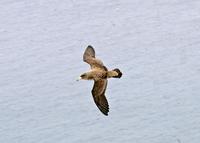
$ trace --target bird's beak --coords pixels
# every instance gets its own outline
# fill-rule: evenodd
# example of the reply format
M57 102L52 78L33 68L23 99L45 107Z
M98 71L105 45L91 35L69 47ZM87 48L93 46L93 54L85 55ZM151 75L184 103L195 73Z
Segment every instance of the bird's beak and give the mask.
M78 77L76 81L78 81L82 79L81 77Z

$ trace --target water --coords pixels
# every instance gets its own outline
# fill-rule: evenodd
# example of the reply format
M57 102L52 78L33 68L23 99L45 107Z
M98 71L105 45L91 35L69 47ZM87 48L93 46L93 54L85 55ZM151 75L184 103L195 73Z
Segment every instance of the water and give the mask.
M104 1L106 0L84 1L53 1L49 0L43 1L38 0L28 1L1 0L0 5L0 79L0 143L78 143L83 142L108 143L113 142L117 143L126 142L149 143L199 143L200 139L200 87L200 39L200 2L196 0L192 1L185 1L177 0L169 1L165 0L161 1L153 0L146 1L132 0ZM98 58L101 58L109 69L119 68L123 73L122 79L110 79L106 93L110 106L109 116L107 117L100 113L94 103L91 94L93 82L87 81L75 82L78 76L89 69L88 65L82 61L82 55L85 49L89 44L94 46Z

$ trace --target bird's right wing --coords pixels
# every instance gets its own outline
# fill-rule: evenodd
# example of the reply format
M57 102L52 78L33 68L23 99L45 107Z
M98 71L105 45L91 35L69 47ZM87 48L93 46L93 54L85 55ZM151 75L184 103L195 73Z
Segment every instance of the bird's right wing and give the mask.
M98 59L95 58L95 51L93 47L89 45L86 49L83 55L83 61L87 63L91 66L91 69L97 68L105 70L105 66L104 66L102 61Z
M109 111L109 105L107 100L105 96L105 92L107 85L107 79L100 79L102 80L95 81L94 84L92 91L93 98L95 103L99 109L103 114L107 116Z

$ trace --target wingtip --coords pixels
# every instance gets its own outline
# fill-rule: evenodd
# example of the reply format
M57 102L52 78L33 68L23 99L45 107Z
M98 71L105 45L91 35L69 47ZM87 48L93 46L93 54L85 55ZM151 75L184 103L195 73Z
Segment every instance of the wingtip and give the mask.
M105 108L101 106L97 106L103 115L108 116L109 108L110 107Z
M103 115L108 116L108 112L103 112L102 111Z
M103 109L99 110L106 116L108 116L109 108L106 110L101 110Z
M89 48L94 48L90 45L86 46Z
M88 45L86 49L91 49L94 53L94 50L93 46L89 45Z

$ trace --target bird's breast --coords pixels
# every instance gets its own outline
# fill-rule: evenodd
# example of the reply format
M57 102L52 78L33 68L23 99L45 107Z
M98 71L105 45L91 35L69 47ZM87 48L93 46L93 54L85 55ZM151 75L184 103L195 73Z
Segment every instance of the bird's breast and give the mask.
M94 79L95 80L102 79L106 79L107 77L107 72L102 70L93 70L92 69L91 74Z

